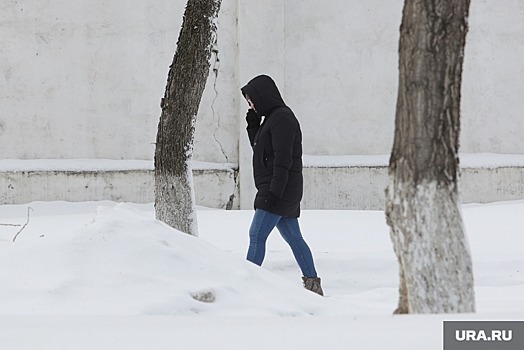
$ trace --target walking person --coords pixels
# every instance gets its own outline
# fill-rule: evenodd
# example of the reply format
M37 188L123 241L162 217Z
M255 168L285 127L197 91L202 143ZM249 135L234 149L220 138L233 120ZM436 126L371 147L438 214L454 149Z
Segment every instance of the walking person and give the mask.
M293 112L284 102L274 81L268 75L261 75L252 79L241 91L250 106L246 116L248 136L253 150L253 172L255 185L257 192L254 202L255 212L249 231L250 242L246 259L260 266L264 259L267 239L272 230L276 227L284 239L290 246L303 275L302 279L305 288L323 296L323 291L321 287L321 279L317 276L311 251L302 236L298 220L300 213L300 203L303 193L302 158L302 137L300 125Z

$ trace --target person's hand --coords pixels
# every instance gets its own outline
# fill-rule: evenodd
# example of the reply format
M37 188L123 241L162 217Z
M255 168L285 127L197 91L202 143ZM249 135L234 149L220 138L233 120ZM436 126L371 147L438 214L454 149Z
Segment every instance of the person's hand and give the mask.
M268 204L268 208L271 209L273 209L279 200L280 199L271 192L270 191L268 197L267 195L266 203Z
M246 120L248 125L248 129L254 128L258 128L260 125L261 119L258 115L253 109L249 109L246 115Z

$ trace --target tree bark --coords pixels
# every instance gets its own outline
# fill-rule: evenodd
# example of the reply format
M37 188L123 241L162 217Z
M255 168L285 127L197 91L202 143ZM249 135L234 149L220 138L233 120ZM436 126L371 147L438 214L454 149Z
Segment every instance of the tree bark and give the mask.
M183 232L193 235L198 236L191 162L193 150L194 132L197 113L209 72L211 54L216 35L217 27L216 22L220 6L222 0L188 0L174 58L169 71L165 93L161 103L162 111L158 127L155 155L155 205L156 217L167 224Z
M405 0L400 34L399 57L399 81L394 143L389 166L389 184L386 193L386 215L394 248L400 267L400 289L399 306L395 313L446 313L471 312L475 311L472 264L461 216L458 185L459 169L460 97L462 70L469 6L470 0Z

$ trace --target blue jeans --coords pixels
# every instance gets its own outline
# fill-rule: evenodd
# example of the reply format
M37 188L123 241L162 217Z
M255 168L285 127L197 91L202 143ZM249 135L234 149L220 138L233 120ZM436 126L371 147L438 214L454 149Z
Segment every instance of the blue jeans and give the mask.
M290 246L297 262L302 272L304 277L317 278L317 273L315 268L311 251L307 244L303 238L300 229L297 218L283 217L261 209L256 209L249 231L250 242L247 256L247 260L261 266L264 259L266 248L266 242L269 235L276 226L281 235Z

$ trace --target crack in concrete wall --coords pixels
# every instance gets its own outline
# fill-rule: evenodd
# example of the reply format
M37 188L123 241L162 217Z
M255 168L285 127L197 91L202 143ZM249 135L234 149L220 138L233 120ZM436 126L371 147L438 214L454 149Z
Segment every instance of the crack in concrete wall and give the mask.
M217 136L217 132L221 129L220 120L220 113L215 111L215 103L218 98L219 92L218 94L217 83L220 65L219 52L217 41L218 43L218 34L215 35L215 40L212 47L212 53L215 58L212 70L214 75L213 90L214 88L215 95L212 101L211 106L213 120L215 120L215 115L217 120L217 124L213 132L213 137L215 141L218 145L226 161L229 162L229 159L226 153L222 144Z
M233 192L229 197L229 199L227 203L226 204L226 210L229 210L234 209L234 202L236 197L235 194L238 188L238 181L237 183L238 175L238 170L235 169L234 168L232 173L233 175L233 184L234 184L233 188Z
M238 205L235 205L235 199L237 198L238 186L238 181L237 183L238 175L238 169L231 168L233 169L228 170L230 180L231 178L232 180L232 184L231 193L228 197L228 199L221 207L226 209L227 210L238 209ZM221 175L217 172L216 171L215 175L219 183L221 182ZM226 189L223 191L227 193ZM222 197L223 198L226 196Z

